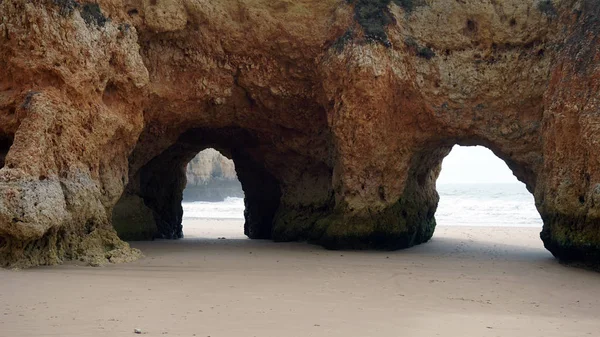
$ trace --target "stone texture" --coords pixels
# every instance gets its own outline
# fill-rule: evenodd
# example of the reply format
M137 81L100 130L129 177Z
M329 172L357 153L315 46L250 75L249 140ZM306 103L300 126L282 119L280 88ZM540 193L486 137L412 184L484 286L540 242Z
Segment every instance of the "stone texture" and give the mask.
M246 234L253 238L314 241L331 248L399 249L427 241L433 233L438 196L434 188L441 162L453 144L486 146L502 159L533 194L545 224L541 236L547 248L560 259L594 264L600 260L600 173L598 155L600 53L598 47L600 4L594 0L416 1L386 0L254 0L234 1L98 0L97 5L65 0L41 1L7 0L0 2L0 127L0 261L5 265L49 264L79 257L95 263L131 258L139 254L117 239L110 225L118 199L143 201L136 214L155 221L157 237L181 238L181 200L186 181L185 166L201 149L214 148L233 160L246 197ZM118 218L128 218L127 207L116 209Z
M158 230L152 210L146 206L142 197L125 193L119 200L113 209L112 218L112 224L120 239L129 241L138 240L153 240L157 235Z

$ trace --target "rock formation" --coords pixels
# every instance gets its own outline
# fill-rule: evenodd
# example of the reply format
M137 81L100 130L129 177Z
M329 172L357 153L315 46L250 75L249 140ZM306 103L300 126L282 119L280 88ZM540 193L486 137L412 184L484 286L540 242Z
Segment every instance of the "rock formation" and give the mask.
M166 227L177 227L177 233L164 234L164 230L159 232L158 227L162 220L164 214L158 213L147 207L139 192L124 193L113 209L112 216L112 224L119 237L124 240L151 240L155 238L181 238L183 234L181 225L177 225L183 217L182 209L177 201L183 197L183 201L222 201L227 197L243 197L243 191L235 170L233 161L227 158L214 149L206 149L197 154L187 165L185 173L185 180L179 180L179 186L185 186L182 196L177 195L173 200L171 213L176 225L166 225ZM177 193L182 192L177 189Z
M151 237L181 238L181 201L187 163L202 149L214 148L233 160L245 194L245 233L252 238L268 238L279 241L308 240L332 248L400 249L427 241L433 235L438 197L434 187L441 161L454 144L486 146L503 159L534 196L545 225L540 236L549 250L560 259L588 263L600 262L600 18L600 2L593 0L430 1L426 0L100 0L93 2L69 0L0 0L0 164L0 263L6 267L58 263L67 258L95 262L129 260L139 254L115 236L111 219L138 219L137 231L150 233L146 223L153 220Z
M186 175L187 184L183 192L184 201L222 201L227 197L243 197L243 193L241 185L237 177L234 164L232 160L225 157L217 151L213 149L206 149L198 154L187 164Z

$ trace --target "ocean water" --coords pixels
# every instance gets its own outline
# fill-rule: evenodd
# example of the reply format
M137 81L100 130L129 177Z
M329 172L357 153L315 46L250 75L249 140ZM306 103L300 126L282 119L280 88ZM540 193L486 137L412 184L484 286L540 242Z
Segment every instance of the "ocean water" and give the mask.
M520 183L487 184L478 183L476 184L438 184L437 188L440 198L437 211L435 215L438 226L490 226L513 227L542 227L542 221L535 207L533 195L527 191L524 184Z
M542 227L542 221L534 205L534 198L521 183L492 184L438 184L437 189L440 196L440 200L436 214L437 226L490 226L513 227ZM243 198L228 197L224 202L183 202L184 219L243 219L244 205Z
M244 219L244 202L243 198L233 197L227 197L223 202L207 202L203 201L191 202L182 202L183 212L183 219L240 219Z

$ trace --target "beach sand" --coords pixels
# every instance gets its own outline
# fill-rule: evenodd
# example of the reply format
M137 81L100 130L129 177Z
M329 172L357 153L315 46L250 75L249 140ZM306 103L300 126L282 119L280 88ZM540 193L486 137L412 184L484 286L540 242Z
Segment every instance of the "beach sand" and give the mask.
M184 222L186 239L176 241L132 242L147 256L138 262L94 268L69 264L20 270L0 270L0 336L133 336L135 327L141 329L145 336L346 336L600 336L600 274L561 265L544 249L536 228L439 227L431 242L407 250L391 252L355 251L327 251L318 246L302 243L277 243L244 239L241 220L192 220Z

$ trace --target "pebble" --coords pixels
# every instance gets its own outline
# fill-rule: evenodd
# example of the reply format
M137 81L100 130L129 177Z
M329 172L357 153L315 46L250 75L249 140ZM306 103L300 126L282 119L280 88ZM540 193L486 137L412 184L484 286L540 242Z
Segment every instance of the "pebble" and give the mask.
M134 331L135 334L141 334L142 332L142 330L137 328L135 328Z

